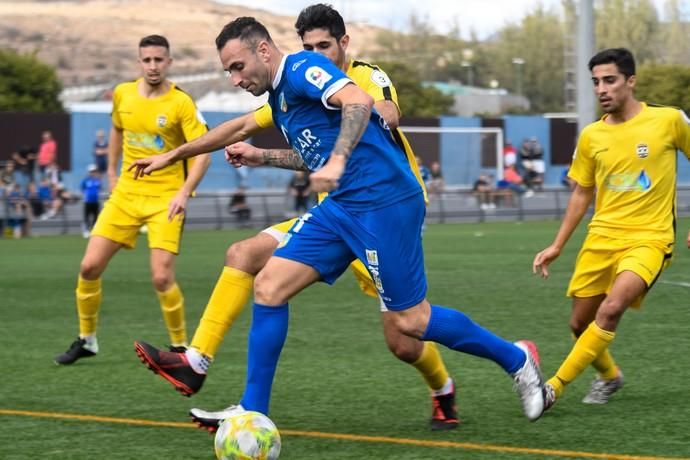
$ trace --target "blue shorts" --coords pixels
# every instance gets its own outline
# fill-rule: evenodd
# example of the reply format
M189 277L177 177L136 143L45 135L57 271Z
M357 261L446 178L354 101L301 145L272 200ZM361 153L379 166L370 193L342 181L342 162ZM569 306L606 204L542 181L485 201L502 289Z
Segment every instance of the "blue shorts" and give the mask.
M426 209L422 193L389 206L366 212L349 212L332 200L327 199L297 220L273 255L308 265L315 269L326 283L331 284L342 274L354 259L360 259L369 272L386 307L390 310L404 310L420 303L426 296L427 285L425 276L421 235Z

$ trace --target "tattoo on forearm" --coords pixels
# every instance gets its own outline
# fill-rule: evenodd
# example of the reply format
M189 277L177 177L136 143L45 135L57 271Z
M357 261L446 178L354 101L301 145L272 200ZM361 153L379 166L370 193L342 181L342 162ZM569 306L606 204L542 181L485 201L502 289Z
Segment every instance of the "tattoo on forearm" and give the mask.
M262 151L264 164L284 169L309 171L301 156L295 151L287 149L266 149Z
M340 132L334 146L332 153L336 155L341 155L348 159L357 143L360 139L367 126L371 111L370 107L365 104L348 104L342 107L342 119Z

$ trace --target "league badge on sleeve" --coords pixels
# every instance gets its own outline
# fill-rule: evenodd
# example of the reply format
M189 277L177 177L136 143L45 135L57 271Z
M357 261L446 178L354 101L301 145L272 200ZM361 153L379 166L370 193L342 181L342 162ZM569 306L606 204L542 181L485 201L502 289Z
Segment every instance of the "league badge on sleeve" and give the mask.
M325 84L332 79L332 76L323 69L317 66L310 66L306 71L305 76L308 82L314 85L320 90L322 90Z
M377 85L382 88L391 86L391 82L387 75L383 71L376 69L371 74L371 80Z

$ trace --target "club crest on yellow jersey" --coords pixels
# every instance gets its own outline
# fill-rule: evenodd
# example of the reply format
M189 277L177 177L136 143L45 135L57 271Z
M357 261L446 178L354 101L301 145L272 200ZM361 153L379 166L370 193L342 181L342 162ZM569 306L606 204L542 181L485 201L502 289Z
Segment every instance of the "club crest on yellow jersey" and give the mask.
M639 158L644 159L648 157L649 153L649 148L647 144L643 143L639 143L636 147L636 153L638 157Z
M167 117L164 115L158 115L156 119L158 128L159 127L164 127L167 123Z

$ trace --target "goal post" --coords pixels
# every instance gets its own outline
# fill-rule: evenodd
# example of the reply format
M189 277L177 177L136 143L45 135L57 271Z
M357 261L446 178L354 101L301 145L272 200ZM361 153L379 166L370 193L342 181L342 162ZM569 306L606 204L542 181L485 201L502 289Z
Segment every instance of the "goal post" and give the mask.
M504 134L503 129L495 127L439 127L417 126L399 126L402 131L408 139L416 155L424 160L425 167L429 168L431 161L436 160L440 162L444 180L447 186L471 186L481 173L493 174L496 181L503 178L504 163L503 154Z

